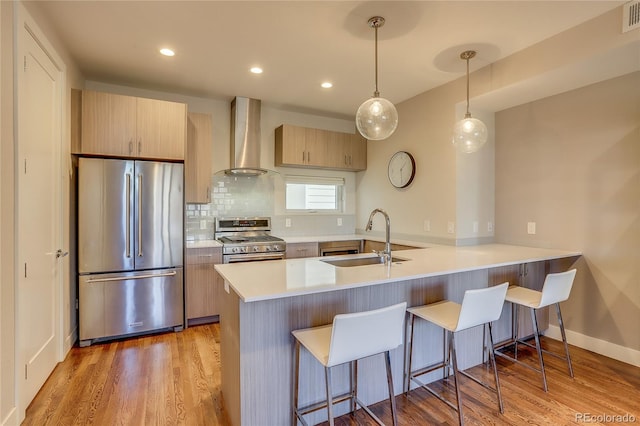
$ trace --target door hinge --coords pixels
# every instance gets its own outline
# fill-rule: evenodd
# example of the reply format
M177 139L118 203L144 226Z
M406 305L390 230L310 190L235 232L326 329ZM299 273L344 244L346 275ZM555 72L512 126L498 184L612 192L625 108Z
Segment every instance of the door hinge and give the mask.
M79 308L79 301L77 298L75 301L75 309L78 310Z
M26 279L27 275L27 264L25 261L24 266L24 276Z
M24 369L25 375L25 380L29 379L28 378L28 364L25 364L25 371Z
M27 59L26 55L22 58L24 59L23 63L23 67L25 72L27 71Z
M24 174L28 173L27 172L27 160L25 157L24 162Z

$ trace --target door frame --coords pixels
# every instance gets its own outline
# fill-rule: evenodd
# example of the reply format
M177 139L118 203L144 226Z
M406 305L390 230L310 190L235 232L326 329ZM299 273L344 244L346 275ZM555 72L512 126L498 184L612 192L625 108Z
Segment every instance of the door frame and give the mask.
M15 77L14 86L14 126L15 131L14 144L15 155L14 160L14 176L15 180L14 211L16 222L16 230L19 230L19 198L18 191L20 175L19 158L18 154L21 140L20 130L22 125L20 113L21 99L24 75L20 69L23 65L23 57L26 47L25 32L29 33L33 39L47 55L56 68L58 86L57 93L58 115L60 119L59 128L59 144L56 148L57 156L57 170L59 178L54 184L57 192L57 208L59 217L58 230L56 237L59 248L63 248L65 227L64 222L64 205L68 198L68 189L63 178L66 172L63 165L70 165L70 159L64 160L63 155L69 151L62 148L70 141L67 136L68 128L65 124L69 118L66 105L67 76L66 65L23 4L19 1L19 6L14 9L14 17L16 24L14 28L15 47L14 52L14 73ZM26 408L31 401L22 401L20 388L23 382L23 371L21 367L24 363L22 342L25 337L20 335L20 314L19 310L20 292L19 268L20 259L17 255L15 259L14 296L15 318L15 385L16 407L19 421L24 420ZM64 277L68 277L69 257L63 257L58 263L59 270L56 278L55 325L56 333L55 350L58 363L64 359L64 288L63 283ZM19 239L16 232L16 238L14 242L14 253L19 253Z

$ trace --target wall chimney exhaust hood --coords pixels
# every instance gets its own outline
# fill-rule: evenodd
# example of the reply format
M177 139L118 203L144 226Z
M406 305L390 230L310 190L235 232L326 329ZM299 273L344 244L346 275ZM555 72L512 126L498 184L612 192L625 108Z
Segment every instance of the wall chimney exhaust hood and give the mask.
M223 174L233 176L241 176L252 177L274 172L260 167L261 131L261 101L257 99L253 99L244 97L235 97L231 104L230 149L230 160L231 168L217 172L216 175Z

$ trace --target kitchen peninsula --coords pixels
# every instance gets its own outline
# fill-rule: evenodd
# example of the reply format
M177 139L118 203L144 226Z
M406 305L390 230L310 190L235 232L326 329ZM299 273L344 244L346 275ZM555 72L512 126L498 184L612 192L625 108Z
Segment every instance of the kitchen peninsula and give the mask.
M546 273L568 270L582 253L570 251L491 244L468 247L435 246L393 253L400 261L390 265L376 264L363 266L339 267L326 262L329 258L308 258L249 263L216 265L216 269L224 279L224 287L216 290L220 300L222 392L226 409L232 425L291 424L293 345L290 331L331 323L335 314L368 310L404 301L413 306L448 299L460 302L466 289L486 287L504 282L540 289ZM375 358L360 361L359 395L368 405L386 398L386 379ZM324 399L323 369L302 351L300 401L303 405ZM417 366L436 362L442 355L442 333L435 328L424 325L416 330L416 347L422 348L413 358ZM460 368L467 368L482 362L482 329L468 331L465 340L471 342L458 353ZM395 393L402 392L403 366L403 346L391 353ZM496 342L510 335L511 311L506 305L501 318L494 326ZM337 394L348 389L347 367L334 369L334 388ZM308 420L319 421L326 417L326 412L321 410ZM336 406L337 416L348 411L347 403ZM541 329L547 328L548 318L541 318ZM371 253L348 257L371 257Z

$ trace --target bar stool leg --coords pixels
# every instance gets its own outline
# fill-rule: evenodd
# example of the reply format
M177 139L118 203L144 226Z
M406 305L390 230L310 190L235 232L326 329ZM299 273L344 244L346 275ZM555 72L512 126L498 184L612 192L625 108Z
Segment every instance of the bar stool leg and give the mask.
M297 426L298 420L297 412L298 408L299 379L300 349L300 343L296 338L294 349L294 384L293 401L293 405L292 422L293 426Z
M387 375L388 386L389 392L389 397L391 406L393 425L397 425L397 419L396 404L395 399L393 382L392 375L390 357L390 352L386 350L385 356Z
M539 359L540 367L543 383L543 388L546 393L548 390L543 358L542 353L539 336L537 320L535 309L531 308L530 309L532 322L536 347Z
M513 321L512 325L514 345L514 357L517 361L518 355L518 350L519 328L519 310L517 305L512 304L512 316L513 314L512 321Z
M461 426L464 425L463 411L462 406L462 400L458 382L458 375L457 358L455 349L454 332L449 332L449 355L453 365L453 373L455 390L456 394L456 398L458 410L459 422Z
M325 367L325 373L326 389L327 399L328 421L330 426L334 426L333 409L332 393L331 378L331 371L330 367Z
M450 375L451 364L450 351L450 347L448 344L447 335L447 331L443 327L443 357L444 361L443 370L443 380L447 379Z
M503 404L500 387L498 373L495 358L493 337L492 334L492 327L491 323L487 323L488 327L489 341L489 356L492 366L494 372L494 376L497 395L498 396L499 408L500 413L504 414Z
M566 337L565 330L559 303L556 303L556 309L559 325L561 332L567 361L569 373L570 377L574 377L573 369Z
M405 357L405 381L404 386L405 396L408 396L411 384L412 361L413 347L413 330L415 318L415 315L410 314L409 320L407 323L407 327L406 331L405 342L407 341L406 337L409 336L408 347L408 367L406 367L407 361Z
M351 399L350 403L351 407L351 415L355 414L356 406L357 391L354 385L357 386L357 380L355 370L355 361L351 361L349 364L350 374L350 391Z

